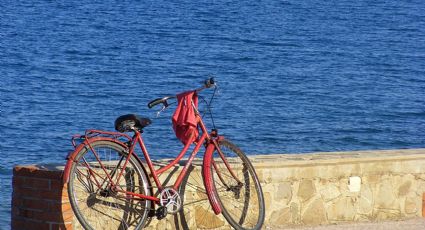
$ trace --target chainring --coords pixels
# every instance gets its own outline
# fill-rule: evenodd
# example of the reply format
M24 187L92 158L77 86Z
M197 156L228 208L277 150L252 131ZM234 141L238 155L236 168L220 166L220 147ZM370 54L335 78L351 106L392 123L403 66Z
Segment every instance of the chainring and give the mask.
M174 214L175 214L180 211L180 210L182 206L182 202L180 194L175 190L172 188L166 188L161 192L160 201L161 206L166 207L167 211L167 213Z

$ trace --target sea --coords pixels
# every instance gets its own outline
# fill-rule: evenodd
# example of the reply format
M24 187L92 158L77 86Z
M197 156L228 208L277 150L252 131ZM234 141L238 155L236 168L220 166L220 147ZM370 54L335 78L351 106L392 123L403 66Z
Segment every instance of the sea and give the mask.
M214 77L218 87L217 91L210 89L201 92L200 109L209 128L214 127L248 154L304 153L309 152L421 148L425 147L425 4L423 0L355 0L324 0L170 1L112 1L108 0L30 1L0 0L0 113L0 229L9 229L11 216L12 170L15 165L50 163L65 163L65 157L73 148L70 141L73 134L83 134L86 129L114 130L114 120L121 115L133 113L152 119L153 123L144 129L143 133L147 148L153 158L170 158L178 153L182 145L175 137L170 121L175 103L157 117L158 107L148 110L147 103L154 99L201 87L205 78ZM212 101L209 107L204 103Z

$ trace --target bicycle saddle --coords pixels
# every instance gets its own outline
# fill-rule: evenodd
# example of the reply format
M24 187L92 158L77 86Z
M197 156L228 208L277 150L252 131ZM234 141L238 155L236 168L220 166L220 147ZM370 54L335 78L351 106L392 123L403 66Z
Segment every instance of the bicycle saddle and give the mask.
M135 130L133 129L141 130L145 127L151 124L152 122L149 118L139 117L138 115L134 114L128 114L118 117L115 121L115 129L120 132L129 132Z

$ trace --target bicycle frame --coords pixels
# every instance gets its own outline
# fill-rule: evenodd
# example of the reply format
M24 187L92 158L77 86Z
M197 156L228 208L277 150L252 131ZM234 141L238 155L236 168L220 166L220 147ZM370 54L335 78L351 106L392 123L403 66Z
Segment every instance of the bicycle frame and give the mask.
M160 193L164 188L158 176L165 172L179 162L187 152L192 143L196 144L186 163L177 178L172 188L177 191L188 171L191 165L193 160L199 151L202 145L205 144L204 162L211 162L213 162L207 165L204 163L202 168L204 174L203 178L208 198L215 214L221 214L221 207L216 196L215 191L213 191L213 184L211 172L211 167L214 167L221 181L221 176L216 167L212 156L215 150L216 150L235 179L240 182L234 173L219 147L218 143L223 137L218 135L214 129L210 134L195 107L196 115L198 126L202 130L202 134L195 143L193 137L185 145L176 158L166 165L160 168L155 170L154 165L146 148L141 134L138 130L134 130L135 134L132 138L126 134L117 132L111 132L96 130L87 130L85 135L77 135L73 137L73 143L75 150L68 155L63 177L64 183L68 183L69 179L71 166L74 161L76 156L85 146L89 146L99 163L102 170L106 171L105 167L99 159L95 150L92 148L91 143L101 140L112 141L124 147L129 149L127 156L119 161L118 165L125 160L121 170L115 182L107 172L107 178L101 183L94 178L93 184L97 185L100 190L107 179L111 186L118 192L125 194L126 198L134 199L135 196L139 199L147 199L153 201L158 204L160 200L159 198L122 190L117 185L132 155L142 164L141 158L134 152L137 142L144 156L145 160L155 184ZM90 175L98 174L90 168L89 164L86 164ZM74 139L83 139L84 141L77 146ZM125 143L118 138L120 138L126 139Z

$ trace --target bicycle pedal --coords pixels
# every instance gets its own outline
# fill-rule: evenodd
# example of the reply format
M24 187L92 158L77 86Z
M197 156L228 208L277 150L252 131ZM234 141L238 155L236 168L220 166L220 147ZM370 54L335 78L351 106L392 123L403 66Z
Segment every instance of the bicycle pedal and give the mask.
M156 217L156 210L149 210L148 215L148 217Z
M163 206L159 207L156 211L156 216L158 220L164 219L167 216L168 212L167 213L167 208Z

